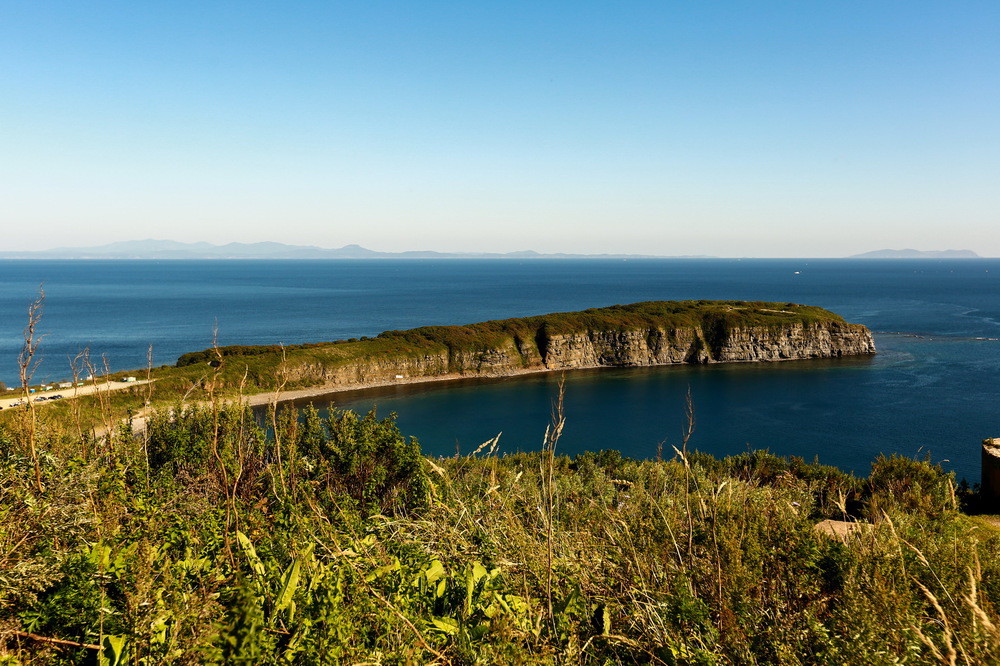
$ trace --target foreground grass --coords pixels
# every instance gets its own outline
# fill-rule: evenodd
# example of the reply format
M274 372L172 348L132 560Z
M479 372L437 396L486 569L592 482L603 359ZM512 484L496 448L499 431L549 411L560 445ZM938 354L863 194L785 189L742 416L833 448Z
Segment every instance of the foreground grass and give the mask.
M272 413L260 424L245 407L216 404L158 412L141 435L121 426L104 438L76 437L53 421L10 420L0 428L0 664L304 663L865 664L1000 662L1000 538L989 522L962 514L951 475L925 460L878 459L866 480L827 467L756 453L720 460L694 453L667 460L632 461L611 451L568 458L544 452L497 457L486 447L475 456L427 460L390 420L339 412L328 418ZM869 525L842 542L813 528L823 518L857 520ZM40 452L41 490L25 439L30 431ZM548 441L556 445L558 419Z

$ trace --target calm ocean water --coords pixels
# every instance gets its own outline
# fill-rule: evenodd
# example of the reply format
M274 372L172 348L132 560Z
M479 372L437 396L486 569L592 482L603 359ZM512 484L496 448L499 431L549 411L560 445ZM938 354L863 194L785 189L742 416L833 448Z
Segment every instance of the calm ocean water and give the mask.
M181 353L210 347L215 327L220 345L334 340L429 324L463 323L648 300L719 299L791 301L822 306L873 329L880 353L873 359L795 362L781 364L587 371L567 374L566 431L558 446L565 453L614 447L632 456L654 456L661 443L667 455L680 441L685 393L691 389L698 423L690 446L721 455L762 447L781 455L798 455L864 474L878 453L929 454L970 481L978 480L980 440L1000 433L1000 260L710 260L605 260L281 261L4 261L0 262L0 382L17 383L17 356L27 305L44 281L43 362L35 379L57 380L69 376L69 359L85 346L115 369L142 368L151 344L155 365L172 364ZM429 454L468 452L500 431L503 450L529 450L540 446L557 378L539 375L509 380L401 387L336 397L338 406L398 413L401 430L416 436Z

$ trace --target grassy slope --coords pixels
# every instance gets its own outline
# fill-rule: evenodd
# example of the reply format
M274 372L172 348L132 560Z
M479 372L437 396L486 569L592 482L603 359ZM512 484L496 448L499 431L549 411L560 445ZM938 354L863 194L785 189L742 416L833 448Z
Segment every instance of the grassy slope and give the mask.
M996 663L1000 656L1000 540L996 531L959 512L952 478L930 462L880 458L866 480L830 468L755 452L720 461L698 453L665 461L631 461L609 451L568 458L544 453L424 460L390 422L338 413L325 421L308 412L301 422L276 417L274 438L235 407L160 415L142 438L119 431L110 444L81 441L62 447L41 429L43 491L36 490L21 431L0 429L0 512L18 519L0 521L0 656L35 664L86 663L93 650L58 647L23 634L97 645L102 633L127 640L129 659L146 663L286 663L881 664ZM848 516L874 525L846 544L815 532L817 520Z

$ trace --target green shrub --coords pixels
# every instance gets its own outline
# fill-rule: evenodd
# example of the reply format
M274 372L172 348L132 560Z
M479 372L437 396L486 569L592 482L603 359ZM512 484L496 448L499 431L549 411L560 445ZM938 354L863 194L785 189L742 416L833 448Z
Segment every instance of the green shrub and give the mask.
M96 555L100 551L73 552L65 560L60 568L61 577L52 585L38 594L36 602L21 611L20 618L28 632L84 643L96 643L101 633L116 633L122 629L119 612L100 585L101 573ZM83 650L74 650L71 663L87 663L87 653Z
M891 515L896 512L928 518L935 518L957 510L953 472L946 473L940 464L932 463L929 456L923 460L913 459L894 454L888 457L881 455L872 464L872 470L868 479L865 496L868 515L876 519L886 512Z
M403 437L395 422L395 414L380 420L373 409L362 417L352 411L334 410L317 431L317 420L307 418L305 427L300 430L299 449L311 471L307 472L307 481L329 500L345 497L350 499L364 515L406 513L424 505L428 496L429 486L419 445L416 439Z

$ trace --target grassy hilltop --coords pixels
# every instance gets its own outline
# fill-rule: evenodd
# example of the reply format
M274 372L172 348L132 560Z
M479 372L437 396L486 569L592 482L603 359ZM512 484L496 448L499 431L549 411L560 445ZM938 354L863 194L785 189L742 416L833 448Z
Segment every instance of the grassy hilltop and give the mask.
M283 377L287 387L302 387L322 383L321 372L369 360L374 362L425 358L429 355L441 355L446 359L439 372L462 372L466 370L458 359L486 351L509 348L520 357L515 365L526 368L539 363L548 342L557 336L609 332L663 330L670 339L680 331L698 329L710 353L720 349L731 329L756 327L775 329L795 325L848 324L838 315L817 307L786 303L726 301L652 301L572 312L491 321L459 326L429 326L403 331L386 331L373 338L286 346L225 346L182 355L176 364L179 369L205 366L213 362L228 367L229 384L238 377L256 389L266 390L274 386L275 377Z
M508 340L534 341L541 335L562 335L587 332L660 328L671 330L698 328L721 335L731 328L757 326L774 327L792 324L845 323L842 317L819 307L787 303L727 301L650 301L632 304L589 309L582 311L489 321L467 325L427 326L405 331L385 331L375 338L288 346L284 348L285 353L324 354L323 360L351 360L390 352L415 354L444 347L453 353L476 351L498 347ZM268 356L280 354L283 348L272 346L228 346L217 349L222 356ZM216 356L215 348L182 355L176 364L180 367L213 360Z
M273 389L296 356L418 352L433 344L465 349L545 328L570 332L604 326L634 326L674 306L676 321L765 325L843 321L822 310L782 304L647 304L458 327L430 327L366 340L288 349L217 350L150 373L157 382L83 400L67 400L38 409L4 410L0 428L0 664L341 664L901 664L1000 663L1000 535L991 520L963 512L977 497L931 461L879 457L865 479L832 468L755 452L721 460L689 450L686 440L668 442L662 459L635 462L609 449L570 458L558 454L563 420L557 405L542 452L497 456L490 441L469 457L427 458L390 418L336 411L326 417L271 408L263 418L228 398L250 387ZM116 417L147 402L153 410L141 432ZM106 425L98 437L87 419Z

